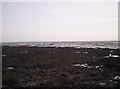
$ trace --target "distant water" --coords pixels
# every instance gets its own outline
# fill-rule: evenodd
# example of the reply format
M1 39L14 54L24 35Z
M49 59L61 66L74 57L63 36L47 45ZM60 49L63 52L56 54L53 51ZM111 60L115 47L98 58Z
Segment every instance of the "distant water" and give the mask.
M83 48L104 48L117 49L118 47L118 41L72 41L68 42L66 41L64 42L4 42L3 41L2 46L8 46L6 45L11 46L30 46L45 47L68 47Z

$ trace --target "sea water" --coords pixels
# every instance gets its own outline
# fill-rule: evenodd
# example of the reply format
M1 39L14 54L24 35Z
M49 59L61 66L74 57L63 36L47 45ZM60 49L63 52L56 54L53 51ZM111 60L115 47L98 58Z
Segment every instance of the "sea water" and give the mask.
M106 48L115 49L119 48L118 43L118 41L59 41L55 42L49 41L50 42L45 41L47 42L4 42L3 41L2 46L30 46L45 47L68 47L83 48Z

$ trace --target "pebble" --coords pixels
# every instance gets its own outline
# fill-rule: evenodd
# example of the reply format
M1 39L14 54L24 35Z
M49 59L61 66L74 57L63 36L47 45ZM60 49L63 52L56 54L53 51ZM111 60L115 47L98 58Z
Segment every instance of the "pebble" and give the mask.
M103 86L107 84L102 82L99 84Z
M74 66L78 67L79 66L81 65L79 64L74 64Z
M115 76L114 79L116 80L120 80L120 76Z
M74 52L78 54L81 52Z
M33 86L37 85L34 83L29 84L32 86Z
M6 69L13 70L13 67L9 67Z
M87 54L89 52L84 52Z

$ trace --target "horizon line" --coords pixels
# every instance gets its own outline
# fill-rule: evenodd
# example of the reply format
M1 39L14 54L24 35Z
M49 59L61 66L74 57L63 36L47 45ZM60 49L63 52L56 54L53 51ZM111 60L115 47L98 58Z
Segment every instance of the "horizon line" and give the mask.
M47 41L4 41L0 42L1 43L12 42L10 43L14 42L12 43L17 42L105 42L105 40L98 40L100 41L90 40L92 41L88 40L84 40L86 41L80 40L76 41L78 40L67 40L69 41L65 40L66 41L62 40L59 41L57 40L51 41L53 40L49 40ZM106 40L108 42L114 42L118 41L119 43L119 40Z

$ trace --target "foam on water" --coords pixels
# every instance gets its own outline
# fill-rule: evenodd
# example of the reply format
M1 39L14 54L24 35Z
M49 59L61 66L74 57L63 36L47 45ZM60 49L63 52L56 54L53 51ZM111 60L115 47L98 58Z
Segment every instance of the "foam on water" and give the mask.
M67 42L68 41L64 42L4 42L3 41L2 46L8 46L6 45L11 46L30 46L45 47L68 47L83 48L104 48L117 49L118 47L118 41L85 41L87 42L81 41L73 41Z

